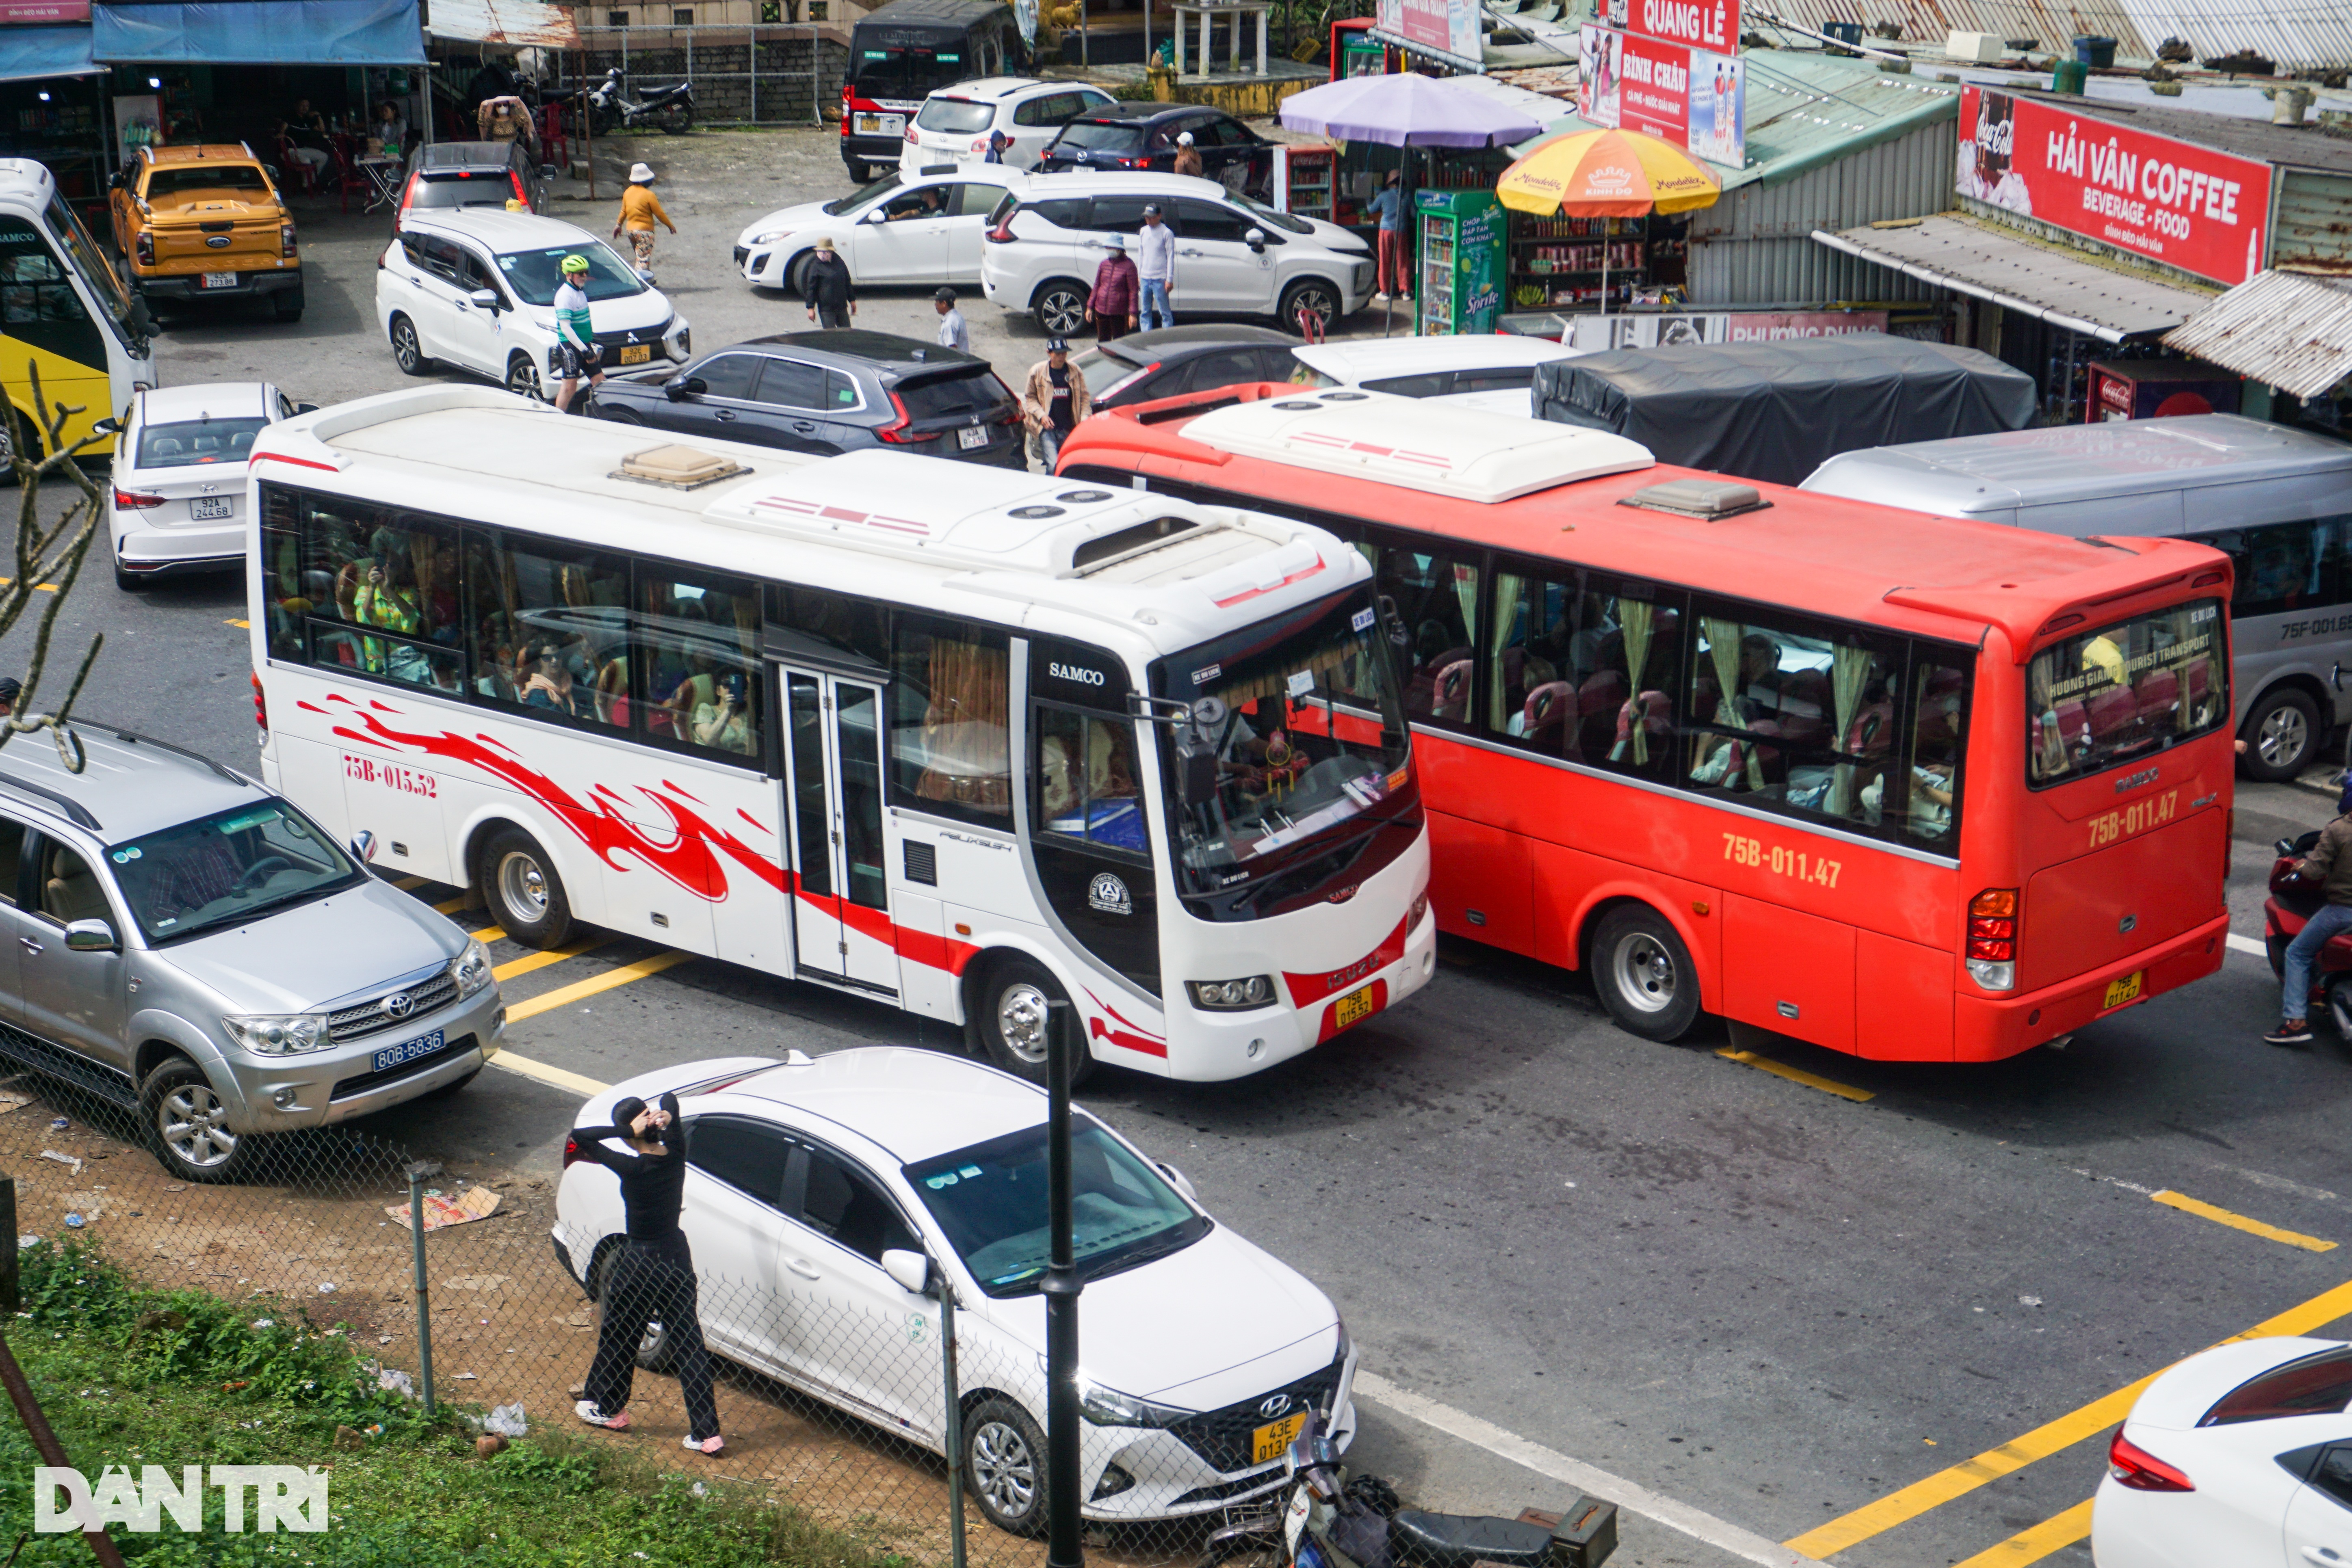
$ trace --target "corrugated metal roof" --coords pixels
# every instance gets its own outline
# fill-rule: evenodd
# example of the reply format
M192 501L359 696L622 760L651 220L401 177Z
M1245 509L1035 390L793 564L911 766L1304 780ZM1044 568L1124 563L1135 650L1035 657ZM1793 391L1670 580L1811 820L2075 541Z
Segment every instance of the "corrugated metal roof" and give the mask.
M2017 91L2014 96L2088 119L2103 120L2275 165L2352 172L2352 140L2335 135L2314 123L2294 128L2267 121L2164 107L2121 104L2109 100L2036 91Z
M535 47L576 49L583 47L570 6L536 0L430 0L426 33L433 37L516 47Z
M1819 229L1811 237L1822 244L1927 281L1965 292L2109 341L2166 330L2197 314L2215 298L2134 269L2103 263L2084 252L2041 242L2011 230L1948 213L1893 227L1860 226L1835 233Z
M2190 42L2200 60L2249 48L2284 68L2352 65L2352 8L2326 0L1784 0L1771 8L1789 21L1819 31L1825 21L1873 22L1900 19L1906 39L1941 39L1950 31L1981 31L2007 38L2034 37L2042 49L2071 57L2071 39L2083 34L2116 37L2119 57L2149 59L2163 39L2178 37Z
M2266 270L2227 292L2163 339L2166 345L2304 398L2317 397L2352 373L2352 280Z
M1830 57L1818 51L1746 50L1747 159L1739 171L1724 171L1720 180L1726 193L1751 183L1775 184L1937 120L1958 120L1958 89L1914 76L1882 73L1869 61ZM1548 125L1548 134L1591 129L1585 121L1570 113ZM1513 148L1522 155L1549 136Z
M2296 171L2282 175L2273 221L2269 260L2273 267L2294 271L2352 274L2352 175Z
M1902 137L1858 151L1779 184L1749 184L1712 206L1690 214L1687 281L1692 299L1708 304L1927 298L1933 293L1928 284L1876 267L1812 241L1815 228L1840 230L1877 221L1932 214L1950 207L1957 126L1952 120L1919 125Z

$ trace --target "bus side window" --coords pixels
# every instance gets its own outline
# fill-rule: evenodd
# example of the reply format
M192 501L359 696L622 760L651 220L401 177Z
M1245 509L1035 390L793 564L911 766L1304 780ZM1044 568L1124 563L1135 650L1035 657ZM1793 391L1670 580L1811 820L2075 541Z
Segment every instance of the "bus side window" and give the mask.
M1902 834L1924 847L1952 854L1957 850L1969 690L1969 671L1963 666L1923 653L1913 664L1909 739ZM1887 803L1892 806L1891 780Z
M1391 606L1407 639L1399 650L1400 673L1404 687L1404 709L1408 720L1468 725L1476 659L1475 628L1479 583L1477 557L1433 554L1386 546L1359 546L1375 557L1375 594Z
M517 536L492 535L479 540L469 564L470 634L478 696L520 708L529 716L626 730L631 720L625 704L616 717L605 666L625 651L628 579L625 568L582 550L546 553Z
M1578 689L1572 664L1579 592L1573 576L1548 578L1498 570L1484 656L1488 692L1482 725L1490 733L1520 739L1543 755L1580 758Z
M68 274L42 231L27 219L0 216L0 333L80 365L103 367L106 362L103 340Z
M394 508L322 498L268 486L264 492L263 528L271 654L456 695L463 685L457 530L446 522Z
M593 701L597 716L609 725L735 758L760 758L764 666L759 652L760 598L753 584L720 579L688 581L651 576L640 568L638 610L631 617L628 643L605 650L595 664Z
M1657 593L1651 586L1588 575L1579 604L1568 658L1578 689L1580 749L1587 762L1663 781L1675 777L1677 676L1683 643L1681 595Z
M1149 854L1150 847L1135 777L1133 724L1041 704L1036 707L1037 831L1109 848Z
M986 826L1010 830L1012 818L1007 644L1003 632L980 625L902 612L894 616L889 730L891 793L908 808L961 818Z

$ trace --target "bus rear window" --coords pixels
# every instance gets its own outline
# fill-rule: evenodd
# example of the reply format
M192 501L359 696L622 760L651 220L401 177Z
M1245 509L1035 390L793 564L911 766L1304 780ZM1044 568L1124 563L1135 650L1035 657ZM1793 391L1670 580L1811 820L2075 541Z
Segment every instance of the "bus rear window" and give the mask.
M2028 782L2041 789L2156 754L2226 724L2231 711L2225 622L2219 600L2205 599L2079 633L2038 652L2028 668Z
M863 48L855 63L852 95L872 99L920 100L938 89L965 78L961 48L941 51L922 47Z

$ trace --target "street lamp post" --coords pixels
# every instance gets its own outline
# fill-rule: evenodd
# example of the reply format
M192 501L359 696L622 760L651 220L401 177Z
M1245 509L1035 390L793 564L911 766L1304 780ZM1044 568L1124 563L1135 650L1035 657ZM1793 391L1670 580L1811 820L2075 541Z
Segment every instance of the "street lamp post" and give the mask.
M1075 1270L1071 1178L1070 1110L1074 1016L1066 998L1049 1003L1048 1062L1049 1090L1048 1147L1049 1264L1041 1290L1046 1301L1048 1399L1046 1492L1048 1521L1046 1568L1084 1568L1080 1530L1080 1423L1078 1298L1083 1288Z

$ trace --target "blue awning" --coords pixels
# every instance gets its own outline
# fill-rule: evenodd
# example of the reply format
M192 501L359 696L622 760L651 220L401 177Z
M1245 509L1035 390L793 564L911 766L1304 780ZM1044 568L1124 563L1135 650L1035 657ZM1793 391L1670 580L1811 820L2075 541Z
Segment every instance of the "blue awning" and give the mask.
M225 0L221 3L105 4L93 4L91 56L100 61L144 64L299 64L375 66L421 64L425 57L417 0Z
M0 82L99 74L103 68L93 62L91 27L85 24L52 26L12 26L0 29Z

